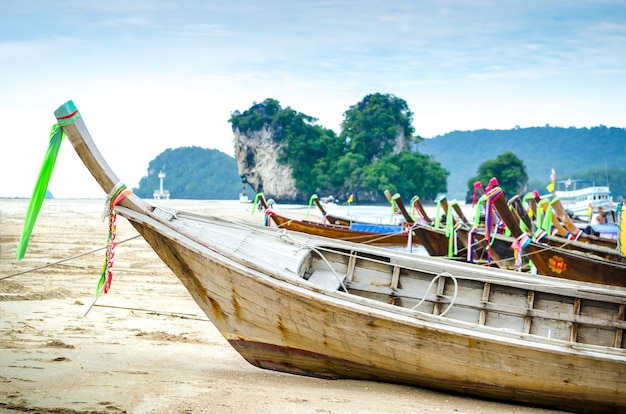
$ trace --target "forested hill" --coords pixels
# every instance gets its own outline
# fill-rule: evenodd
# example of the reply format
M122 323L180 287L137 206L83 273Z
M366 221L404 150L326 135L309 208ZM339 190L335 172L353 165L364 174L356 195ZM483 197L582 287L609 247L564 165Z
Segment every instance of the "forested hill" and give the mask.
M182 147L174 149L167 149L150 162L148 168L148 174L140 180L138 188L132 190L142 198L152 198L154 191L159 189L160 181L158 177L159 172L163 171L166 175L164 181L164 190L168 190L172 199L200 199L209 200L236 199L241 191L241 179L238 174L236 162L234 158L214 149L208 149L195 147Z
M449 199L464 200L467 190L467 180L476 175L479 165L508 151L512 152L523 161L527 169L531 189L544 189L548 183L551 169L555 168L557 179L578 178L594 179L598 185L606 185L606 175L610 176L610 186L615 198L626 195L626 129L601 127L586 129L545 127L523 128L504 130L457 131L421 141L416 148L420 153L431 155L450 172L447 182L447 195ZM147 176L143 177L135 191L141 197L152 198L153 191L159 188L158 172L165 171L164 189L169 190L172 198L185 199L236 199L241 189L241 180L238 174L236 161L233 157L216 150L193 147L182 147L166 150L149 163ZM248 187L246 191L253 196L252 190Z
M418 145L417 151L431 155L450 172L448 179L448 197L463 200L467 191L467 181L476 174L479 165L485 161L494 159L505 152L510 151L523 161L526 167L531 187L548 184L551 168L555 169L558 180L565 179L589 170L605 170L613 168L625 169L626 163L626 129L600 126L591 128L564 128L545 126L547 127L516 128L509 130L492 130L456 131L425 140ZM611 187L615 196L620 196L619 189ZM599 186L607 183L595 180Z

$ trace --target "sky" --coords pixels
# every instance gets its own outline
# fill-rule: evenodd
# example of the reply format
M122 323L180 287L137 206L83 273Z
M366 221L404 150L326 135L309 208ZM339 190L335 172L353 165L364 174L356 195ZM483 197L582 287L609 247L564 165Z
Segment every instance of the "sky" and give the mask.
M619 0L445 0L435 1L413 0L241 0L235 1L129 0L3 0L0 10L0 120L2 127L0 197L31 197L46 150L56 108L73 99L98 147L122 182L133 188L147 172L149 162L166 149L190 146L216 149L234 157L234 136L228 119L235 110L244 111L270 97L282 105L318 119L318 124L339 133L344 112L371 93L392 94L406 101L411 112L416 135L429 138L457 130L502 129L551 125L562 127L626 127L626 2ZM49 189L56 198L102 198L106 196L83 166L68 141L63 143ZM538 150L538 156L549 156L549 143Z

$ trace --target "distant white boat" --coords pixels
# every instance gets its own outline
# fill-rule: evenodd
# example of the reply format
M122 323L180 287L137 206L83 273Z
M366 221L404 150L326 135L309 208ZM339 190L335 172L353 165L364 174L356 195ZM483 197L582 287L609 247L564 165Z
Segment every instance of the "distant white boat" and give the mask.
M590 180L569 180L557 181L556 186L555 194L560 200L564 207L573 217L577 217L583 220L588 221L591 214L596 211L601 207L605 209L611 209L614 207L611 193L608 186L596 186L594 181Z

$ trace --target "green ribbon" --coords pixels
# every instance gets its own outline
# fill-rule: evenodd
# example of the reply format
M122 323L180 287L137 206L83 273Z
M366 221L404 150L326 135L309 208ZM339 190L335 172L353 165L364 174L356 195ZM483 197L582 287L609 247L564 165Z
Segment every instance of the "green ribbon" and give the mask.
M541 204L548 204L547 211L546 211L544 216L543 216L541 228L549 235L551 234L552 224L552 203L547 201L548 200L541 200L544 202Z
M390 222L392 225L394 217L396 209L396 200L393 196L392 199L390 201L391 210L390 217ZM395 194L398 196L399 196L399 194Z
M548 202L546 199L541 199L537 204L536 212L536 216L535 218L537 227L542 229L546 231L549 235L549 230L544 229L545 217L545 215L543 209L543 205Z
M310 198L307 211L305 218L306 219L308 220L309 216L309 213L312 206L313 200L317 199L318 198L317 194L313 194Z
M448 257L454 257L454 244L456 236L454 220L452 210L453 212L452 203L450 203L447 210L446 214L445 233L448 238Z
M254 213L258 206L260 197L263 197L263 193L257 193L253 202L253 206L252 208L251 215L254 215Z
M416 220L415 217L415 213L416 207L415 209L415 204L419 199L420 198L416 195L417 196L413 196L410 202L411 206L411 209L410 214L412 218L413 222L417 221ZM423 217L424 221L426 221L426 219L427 218Z
M437 200L435 217L434 226L435 228L439 228L441 223L440 224L440 219L442 207L442 200L445 199L445 196L440 196Z
M67 125L74 123L76 119L80 117L80 113L76 112L72 117L66 119L60 120L52 127L49 138L49 146L44 159L34 191L29 205L21 238L17 248L17 260L20 261L24 258L32 231L46 195L47 189L56 161L63 138L65 134L61 127Z
M481 209L483 203L487 204L486 203L487 197L484 193L477 201L475 206L474 221L473 228L478 228L480 223Z

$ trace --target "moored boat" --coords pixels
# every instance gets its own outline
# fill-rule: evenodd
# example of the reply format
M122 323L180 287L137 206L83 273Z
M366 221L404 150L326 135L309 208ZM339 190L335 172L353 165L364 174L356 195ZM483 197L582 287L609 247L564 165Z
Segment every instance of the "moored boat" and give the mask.
M360 244L338 241L285 230L251 226L156 206L122 190L123 186L98 152L79 113L70 100L54 112L81 159L108 196L109 206L132 224L179 279L220 332L247 361L262 368L323 378L346 378L394 382L487 398L586 413L610 413L626 411L626 320L626 289L525 274L426 257Z

